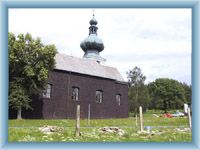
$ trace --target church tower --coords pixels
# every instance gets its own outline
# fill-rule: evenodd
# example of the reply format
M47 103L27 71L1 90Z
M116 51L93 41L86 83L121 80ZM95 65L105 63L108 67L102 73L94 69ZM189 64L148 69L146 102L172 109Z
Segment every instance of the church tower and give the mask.
M94 15L93 13L93 17L89 22L90 26L89 29L89 36L82 41L80 45L80 46L84 52L84 54L83 58L91 59L94 60L99 63L103 63L107 60L105 59L100 56L100 52L103 51L104 47L103 41L97 36L97 33L98 27L96 26L98 22L97 21L94 16Z

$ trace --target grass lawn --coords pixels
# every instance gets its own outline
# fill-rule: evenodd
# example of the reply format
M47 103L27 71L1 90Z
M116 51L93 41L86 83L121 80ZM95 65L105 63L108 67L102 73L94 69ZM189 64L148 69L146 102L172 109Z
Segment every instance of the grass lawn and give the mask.
M192 142L192 135L190 131L183 129L188 128L188 122L187 118L170 118L156 117L151 114L144 114L144 126L151 126L150 132L139 132L139 126L136 126L136 118L130 117L132 118L120 119L105 119L91 120L89 127L87 120L81 120L81 137L74 137L75 129L75 120L9 120L9 128L8 137L9 142ZM111 126L118 127L124 130L124 134L120 135L117 133L102 133L99 129L106 126ZM38 129L45 126L56 126L59 130L50 134L44 133ZM146 128L143 129L146 131Z

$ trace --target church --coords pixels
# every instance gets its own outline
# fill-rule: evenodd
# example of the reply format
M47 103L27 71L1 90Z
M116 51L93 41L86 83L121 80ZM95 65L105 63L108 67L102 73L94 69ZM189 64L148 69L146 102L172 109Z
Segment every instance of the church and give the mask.
M106 59L101 57L100 54L104 49L104 45L102 40L97 36L97 32L98 28L97 25L97 21L93 14L93 18L89 21L90 26L89 29L89 35L86 39L81 42L80 46L84 53L83 58L79 58L63 54L58 53L55 57L56 64L55 69L50 72L49 75L47 89L41 94L33 95L32 99L32 104L33 110L22 110L22 118L59 119L76 118L76 107L79 103L80 107L80 118L87 118L89 113L91 119L96 118L124 118L128 117L128 86L119 72L116 68L107 66L105 64Z

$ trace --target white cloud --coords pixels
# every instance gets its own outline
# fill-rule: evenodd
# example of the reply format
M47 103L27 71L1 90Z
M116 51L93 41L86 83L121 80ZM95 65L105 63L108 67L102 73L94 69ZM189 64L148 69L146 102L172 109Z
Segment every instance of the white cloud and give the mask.
M98 35L104 42L105 50L100 54L107 59L107 65L117 67L124 77L126 78L125 72L131 69L135 66L139 66L147 77L147 82L155 80L156 78L163 77L173 78L189 84L191 83L191 9L96 9L95 14L98 21ZM39 37L47 44L54 43L60 52L79 57L83 57L83 52L80 47L80 42L88 36L89 21L92 16L92 9L9 9L9 31L13 32L16 34L29 32L35 37Z

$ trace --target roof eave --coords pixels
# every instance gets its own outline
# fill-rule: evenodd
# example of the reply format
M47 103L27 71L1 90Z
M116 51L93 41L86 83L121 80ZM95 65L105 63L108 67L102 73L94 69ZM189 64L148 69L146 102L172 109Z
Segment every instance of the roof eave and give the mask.
M100 76L98 76L87 74L82 73L78 72L71 71L67 70L57 69L56 68L51 71L60 71L72 73L83 75L94 77L105 79L107 79L115 81L121 83L127 83L124 81L120 81L112 78L108 78Z

